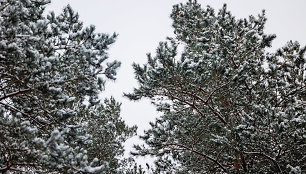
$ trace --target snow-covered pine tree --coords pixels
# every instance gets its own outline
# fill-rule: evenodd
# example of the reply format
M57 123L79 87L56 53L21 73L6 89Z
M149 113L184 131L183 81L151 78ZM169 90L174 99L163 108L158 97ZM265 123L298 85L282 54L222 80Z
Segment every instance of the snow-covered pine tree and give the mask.
M121 166L118 161L123 152L122 144L127 138L135 133L135 128L128 128L120 118L120 105L112 99L102 102L98 101L98 94L104 90L104 84L107 79L115 80L116 70L121 64L117 61L108 61L107 51L110 45L115 42L117 34L110 35L95 32L95 26L85 27L79 20L78 14L74 12L70 6L65 7L61 14L57 16L53 13L43 15L45 6L50 0L0 0L0 173L99 173L116 171ZM85 106L86 100L89 106Z
M92 145L87 148L89 161L93 161L96 157L99 161L96 162L100 165L103 165L103 161L107 161L109 169L106 171L109 173L125 173L131 169L137 166L133 158L123 158L124 153L124 149L123 144L129 137L135 135L137 127L128 127L125 123L120 116L120 103L116 102L113 98L110 99L105 99L104 104L100 104L92 107L80 106L78 113L83 117L78 117L79 119L86 120L87 125L85 123L83 131L91 136Z
M156 173L306 173L305 121L306 117L306 97L305 47L300 47L299 43L291 41L274 53L267 53L266 48L271 46L271 42L277 36L265 34L263 30L266 20L264 12L256 17L251 16L247 19L237 19L226 9L226 5L217 13L209 6L204 9L194 0L190 0L185 4L175 5L171 15L173 23L175 38L168 38L168 42L161 42L156 51L155 57L148 54L148 62L143 66L134 64L135 74L140 86L132 93L124 94L132 100L138 100L144 97L151 99L158 109L164 114L154 122L141 138L145 141L146 145L136 145L134 155L152 155L157 157L156 166ZM177 50L180 45L184 48L180 56Z

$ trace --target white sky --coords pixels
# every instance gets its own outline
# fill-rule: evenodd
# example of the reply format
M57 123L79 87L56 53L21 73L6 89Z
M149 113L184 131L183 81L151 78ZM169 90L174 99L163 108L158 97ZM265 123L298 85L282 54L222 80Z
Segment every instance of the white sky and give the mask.
M109 82L104 93L100 96L105 97L114 96L117 101L122 102L122 110L121 115L128 125L138 125L138 134L142 134L143 130L149 128L149 121L153 121L158 114L148 100L144 100L137 102L132 102L127 99L122 97L123 92L132 92L132 89L137 86L132 67L131 66L133 62L144 64L146 61L146 53L154 53L157 46L160 41L164 41L167 36L173 36L171 25L170 14L172 10L172 6L181 2L187 2L187 0L105 0L52 0L52 4L48 6L47 11L54 10L57 15L65 5L70 4L75 11L79 13L81 22L82 20L85 26L92 24L96 26L96 32L111 33L115 32L120 35L109 51L110 58L118 60L122 62L121 68L119 69L116 82ZM262 9L266 9L266 15L268 19L265 29L266 33L276 33L277 37L272 44L274 49L281 47L289 40L298 41L304 46L306 43L306 0L226 0L197 0L203 6L210 5L216 9L220 9L224 3L227 3L229 9L236 18L243 18L261 13ZM137 141L136 137L128 141L126 145L129 150L133 142Z

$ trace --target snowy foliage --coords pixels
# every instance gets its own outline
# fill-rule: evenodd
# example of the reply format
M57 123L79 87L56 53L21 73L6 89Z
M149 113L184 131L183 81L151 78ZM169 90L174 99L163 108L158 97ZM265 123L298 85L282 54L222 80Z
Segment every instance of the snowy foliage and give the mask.
M102 165L104 164L100 162L107 161L109 168L107 171L109 173L125 173L125 171L133 167L128 167L127 165L135 164L134 159L123 159L124 150L123 143L131 136L135 135L137 127L136 126L129 128L124 122L120 116L120 104L116 102L113 98L109 99L105 99L104 104L102 104L88 108L83 106L80 110L80 114L85 116L79 119L87 120L86 124L83 125L86 133L90 134L91 138L92 144L88 149L88 159L92 161L96 158L99 159L98 164Z
M10 172L59 173L101 173L109 171L111 166L119 168L118 159L123 152L122 144L127 138L135 133L135 128L128 128L119 116L119 104L112 99L104 104L98 100L98 94L104 90L104 85L107 79L115 80L116 70L121 64L117 61L107 62L108 58L107 50L111 44L115 42L117 34L109 35L95 32L95 26L84 27L78 16L69 5L63 9L62 13L57 16L53 13L43 16L45 6L50 0L0 0L0 173ZM99 148L109 148L110 152L102 151L95 153L93 148L97 147L100 142ZM101 120L98 127L93 127ZM86 99L89 106L84 105ZM107 140L101 137L108 137Z
M135 75L140 85L132 94L124 94L132 100L138 100L143 97L150 98L157 108L163 115L151 124L151 129L147 130L141 138L146 142L144 146L136 145L134 155L152 155L158 157L156 164L156 173L306 173L305 153L306 143L305 129L306 121L306 60L304 55L306 47L301 47L299 43L290 41L287 45L273 53L267 53L266 48L271 46L271 42L277 36L264 34L264 27L266 20L264 12L256 17L251 15L248 19L237 19L227 10L226 5L216 13L210 6L204 9L195 1L191 0L186 3L174 6L171 16L173 23L175 38L168 38L168 42L161 42L157 49L154 57L149 54L147 63L143 66L134 64ZM180 44L184 46L184 50L181 55L177 55L177 48Z

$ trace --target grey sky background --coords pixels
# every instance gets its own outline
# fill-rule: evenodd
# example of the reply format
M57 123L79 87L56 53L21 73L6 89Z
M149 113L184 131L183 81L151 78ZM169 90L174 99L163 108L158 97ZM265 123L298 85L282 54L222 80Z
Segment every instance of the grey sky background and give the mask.
M48 6L47 11L53 11L57 14L69 3L80 16L80 20L84 22L84 27L92 24L96 26L96 31L111 34L115 32L119 34L117 41L112 46L109 51L109 55L112 60L116 59L122 62L121 67L118 72L117 79L115 82L108 82L105 93L100 94L102 98L114 96L116 100L122 103L121 111L121 115L128 125L138 125L138 134L142 134L144 130L149 128L149 121L154 121L158 114L148 100L144 100L137 102L132 102L127 99L122 97L123 92L132 92L132 89L137 86L132 67L132 62L143 64L146 62L146 54L150 53L154 54L159 42L165 40L167 36L173 36L170 17L173 5L183 2L187 2L187 0L85 0L52 0L52 4ZM267 21L265 31L270 34L274 33L278 36L274 41L272 50L279 48L285 44L288 40L299 41L301 45L306 45L306 0L208 0L197 0L204 7L208 5L213 7L217 10L221 8L224 3L227 3L229 9L236 18L246 18L250 15L256 15L262 12L262 8L266 10ZM126 143L126 148L128 151L134 142L139 142L135 136Z

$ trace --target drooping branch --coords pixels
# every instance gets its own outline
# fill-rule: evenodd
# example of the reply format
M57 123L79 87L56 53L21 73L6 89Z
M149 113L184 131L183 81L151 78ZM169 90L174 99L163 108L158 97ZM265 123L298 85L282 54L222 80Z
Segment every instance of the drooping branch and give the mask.
M216 164L225 172L227 171L217 160L209 156L208 155L195 150L194 149L182 144L172 143L167 143L169 144L164 144L164 146L176 146L187 150L203 157L215 163Z
M243 152L243 154L254 155L262 156L266 158L272 162L277 168L280 173L283 173L280 167L274 158L271 157L261 152Z

